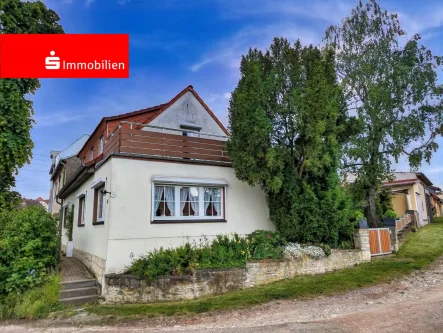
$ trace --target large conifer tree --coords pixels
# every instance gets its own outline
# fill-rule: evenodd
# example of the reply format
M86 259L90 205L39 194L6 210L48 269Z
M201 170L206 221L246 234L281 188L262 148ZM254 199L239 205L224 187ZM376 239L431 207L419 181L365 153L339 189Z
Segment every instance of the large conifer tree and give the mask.
M340 239L348 238L353 231L348 218L348 200L340 187L337 170L340 157L340 141L343 136L345 120L342 116L341 92L336 80L334 54L331 50L320 50L312 46L303 47L298 40L293 46L285 39L276 38L267 53L252 48L241 60L241 77L237 87L232 94L229 110L229 118L231 134L228 149L237 177L251 185L259 185L266 192L270 213L270 217L278 229L288 240L302 242L327 243L335 247Z

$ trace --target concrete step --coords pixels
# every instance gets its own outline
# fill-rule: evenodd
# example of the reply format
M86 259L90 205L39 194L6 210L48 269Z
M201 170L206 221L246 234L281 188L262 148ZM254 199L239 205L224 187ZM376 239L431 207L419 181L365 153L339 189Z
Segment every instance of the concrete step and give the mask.
M62 290L65 290L82 288L97 286L97 281L93 279L89 279L87 280L81 280L65 282L60 283Z
M62 299L60 301L61 304L66 305L76 305L88 303L96 301L98 298L98 296L96 295L89 295L91 296L86 296L74 297Z
M61 300L74 297L89 296L96 296L97 294L97 288L98 287L94 286L93 287L89 287L72 289L67 289L63 290L60 294L60 298Z

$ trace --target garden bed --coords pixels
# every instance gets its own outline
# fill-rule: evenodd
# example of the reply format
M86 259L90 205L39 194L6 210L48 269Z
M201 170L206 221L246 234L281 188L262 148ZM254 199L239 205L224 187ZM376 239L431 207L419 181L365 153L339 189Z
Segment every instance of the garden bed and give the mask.
M247 262L244 268L212 269L198 269L187 275L178 275L160 276L153 280L147 277L143 277L127 274L110 274L105 276L105 283L103 295L107 303L148 303L162 301L169 301L190 300L206 296L222 294L231 291L249 288L302 275L314 275L341 269L365 262L370 261L370 252L362 250L333 250L330 255L321 259L314 259L307 255L302 256L295 259L259 260Z

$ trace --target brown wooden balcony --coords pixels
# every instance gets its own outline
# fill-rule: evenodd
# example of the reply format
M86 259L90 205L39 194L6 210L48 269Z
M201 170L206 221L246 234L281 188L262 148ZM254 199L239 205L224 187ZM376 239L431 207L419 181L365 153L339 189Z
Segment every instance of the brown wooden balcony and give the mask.
M185 130L180 130L146 125L142 124L127 122L122 122L107 139L104 145L103 157L115 152L121 153L159 157L181 160L211 161L226 164L232 163L227 154L226 143L228 138L224 136L218 136ZM185 131L188 136L183 135Z

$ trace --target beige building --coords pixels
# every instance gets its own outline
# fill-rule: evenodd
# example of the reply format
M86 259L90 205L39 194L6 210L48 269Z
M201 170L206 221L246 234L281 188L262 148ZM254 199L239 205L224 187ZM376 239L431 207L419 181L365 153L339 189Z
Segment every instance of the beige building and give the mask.
M393 208L399 217L405 216L407 210L412 210L418 212L419 221L419 225L426 225L432 221L432 212L430 194L428 187L432 186L432 182L422 173L406 172L393 172L394 179L391 181L383 183L383 187L388 188L392 191L393 195L392 202Z
M57 198L58 194L66 182L74 173L78 169L81 164L80 159L76 156L85 143L89 136L87 135L83 135L62 151L58 151L52 150L50 153L51 163L51 167L49 172L50 176L50 188L49 199L47 205L47 209L49 213L54 214L59 213L61 208L60 203Z
M74 255L83 261L102 283L105 274L122 272L136 258L160 247L175 247L187 241L199 243L203 236L210 238L218 234L234 232L241 234L246 234L258 229L274 230L269 218L265 195L260 188L253 188L237 179L226 151L228 132L190 85L166 104L117 116L103 118L77 155L83 163L65 183L56 198L61 201L64 227L68 210L74 208ZM62 244L66 245L67 240L63 235Z

